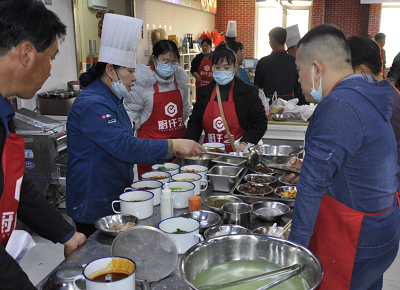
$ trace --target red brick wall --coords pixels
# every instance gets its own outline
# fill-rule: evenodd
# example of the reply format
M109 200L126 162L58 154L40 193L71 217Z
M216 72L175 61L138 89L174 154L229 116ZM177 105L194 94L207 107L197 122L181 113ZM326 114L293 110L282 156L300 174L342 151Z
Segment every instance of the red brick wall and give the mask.
M243 43L244 47L245 58L254 58L255 28L256 0L218 0L217 5L217 12L215 16L215 28L221 33L226 33L227 25L229 20L237 21L237 36L236 40Z
M369 34L374 37L375 35L376 34L380 32L381 11L381 4L370 4L369 10L368 29L368 34Z
M324 23L324 16L325 4L325 0L314 0L312 4L312 9L311 13L312 17L311 22L311 28L313 28L319 25Z

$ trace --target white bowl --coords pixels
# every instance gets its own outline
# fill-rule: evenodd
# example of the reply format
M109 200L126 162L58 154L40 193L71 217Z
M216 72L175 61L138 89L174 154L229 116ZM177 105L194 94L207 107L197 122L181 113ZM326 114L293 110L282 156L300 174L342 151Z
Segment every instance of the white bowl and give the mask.
M163 183L164 184L170 181L171 174L169 172L163 171L148 171L150 172L146 172L141 175L142 180L157 180ZM157 176L161 176L164 178L155 179L151 177L159 177Z
M144 190L152 192L154 194L153 203L154 206L160 204L160 200L162 189L163 184L161 181L157 180L140 180L142 181L137 181L132 183L131 188L126 188L125 191L140 190Z
M179 173L179 165L174 163L166 163L162 164L154 164L152 167L153 170L158 171L164 171L168 172L172 175L178 173ZM171 170L163 170L158 168L163 167L170 169Z
M195 186L194 193L194 195L200 195L201 191L205 191L208 187L208 183L206 179L202 179L202 177L200 174L187 172L181 172L183 173L178 173L173 175L171 178L172 181L188 181L192 182Z
M141 219L145 219L153 215L153 201L154 195L151 191L138 190L132 191L126 192L120 195L118 200L112 202L112 208L115 213L121 213L133 215ZM117 211L113 208L115 203L120 203L121 211Z
M207 179L206 174L208 171L209 169L210 168L204 165L200 165L194 164L192 165L187 165L180 167L180 172L197 173L201 175L203 179Z
M168 183L170 189L177 188L181 188L186 190L180 191L175 191L171 190L171 192L173 196L173 204L175 209L188 208L189 206L188 199L190 196L194 196L195 184L191 182L187 181L173 181Z

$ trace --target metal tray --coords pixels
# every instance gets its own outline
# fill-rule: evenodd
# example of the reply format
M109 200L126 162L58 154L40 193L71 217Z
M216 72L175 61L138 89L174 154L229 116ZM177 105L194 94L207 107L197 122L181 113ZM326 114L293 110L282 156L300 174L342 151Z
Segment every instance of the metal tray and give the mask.
M232 166L243 167L245 166L246 160L247 159L239 157L231 156L233 157L223 156L219 156L219 157L214 159L213 161L220 164Z
M244 176L249 173L253 173L247 168L243 170L238 179L232 188L229 192L229 194L239 198L244 202L249 204L260 201L273 201L280 202L286 204L291 207L294 207L295 201L295 199L288 199L282 198L277 196L273 193L263 196L249 196L241 194L237 189L236 189L238 185L248 182L244 180ZM275 189L275 188L280 186L284 186L285 185L278 181L270 185L271 187Z

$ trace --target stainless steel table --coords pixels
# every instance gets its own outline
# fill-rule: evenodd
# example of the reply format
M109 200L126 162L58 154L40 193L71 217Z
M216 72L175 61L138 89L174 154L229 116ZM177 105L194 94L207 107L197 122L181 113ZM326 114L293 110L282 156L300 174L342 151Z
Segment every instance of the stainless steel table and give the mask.
M81 246L68 257L53 270L53 272L65 266L80 266L99 258L111 255L111 248L114 238L106 235L97 230L93 235L88 238L85 244ZM170 276L157 283L163 283L167 288L162 289L172 289L167 286L178 286L173 288L174 289L191 289L182 282L178 266L183 255L179 255L178 263ZM158 223L161 221L160 214L160 205L154 207L154 212L151 217L140 221L140 225L144 225L158 227ZM225 195L228 193L222 192L215 192L209 188L201 193L202 203L201 208L208 211L209 209L204 203L209 196L216 195ZM251 214L250 230L252 230L261 226L270 226L274 223L264 221L258 218L253 214ZM292 217L292 210L280 220L279 225L282 226L286 224ZM184 209L174 209L174 215L177 216L188 211L188 207ZM36 287L41 290L47 280L52 273L51 273L43 279ZM136 283L136 290L141 290L140 284ZM158 288L157 285L152 285L152 288ZM222 218L220 223L222 224Z

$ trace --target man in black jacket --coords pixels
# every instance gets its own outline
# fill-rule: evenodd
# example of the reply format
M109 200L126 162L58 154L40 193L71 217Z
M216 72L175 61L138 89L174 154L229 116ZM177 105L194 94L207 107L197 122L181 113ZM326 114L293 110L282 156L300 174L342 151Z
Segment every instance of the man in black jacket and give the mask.
M58 40L64 38L66 33L66 27L54 13L48 10L40 0L14 0L12 1L0 1L0 146L1 157L0 170L0 217L1 221L0 252L0 289L36 289L14 259L6 252L5 247L11 234L15 227L17 217L30 228L42 236L54 242L59 242L65 245L64 254L67 256L79 246L85 242L85 236L75 231L73 227L67 222L62 217L53 206L49 204L24 173L24 139L16 135L13 120L14 112L7 98L15 95L23 99L31 99L50 75L51 63L58 51Z

